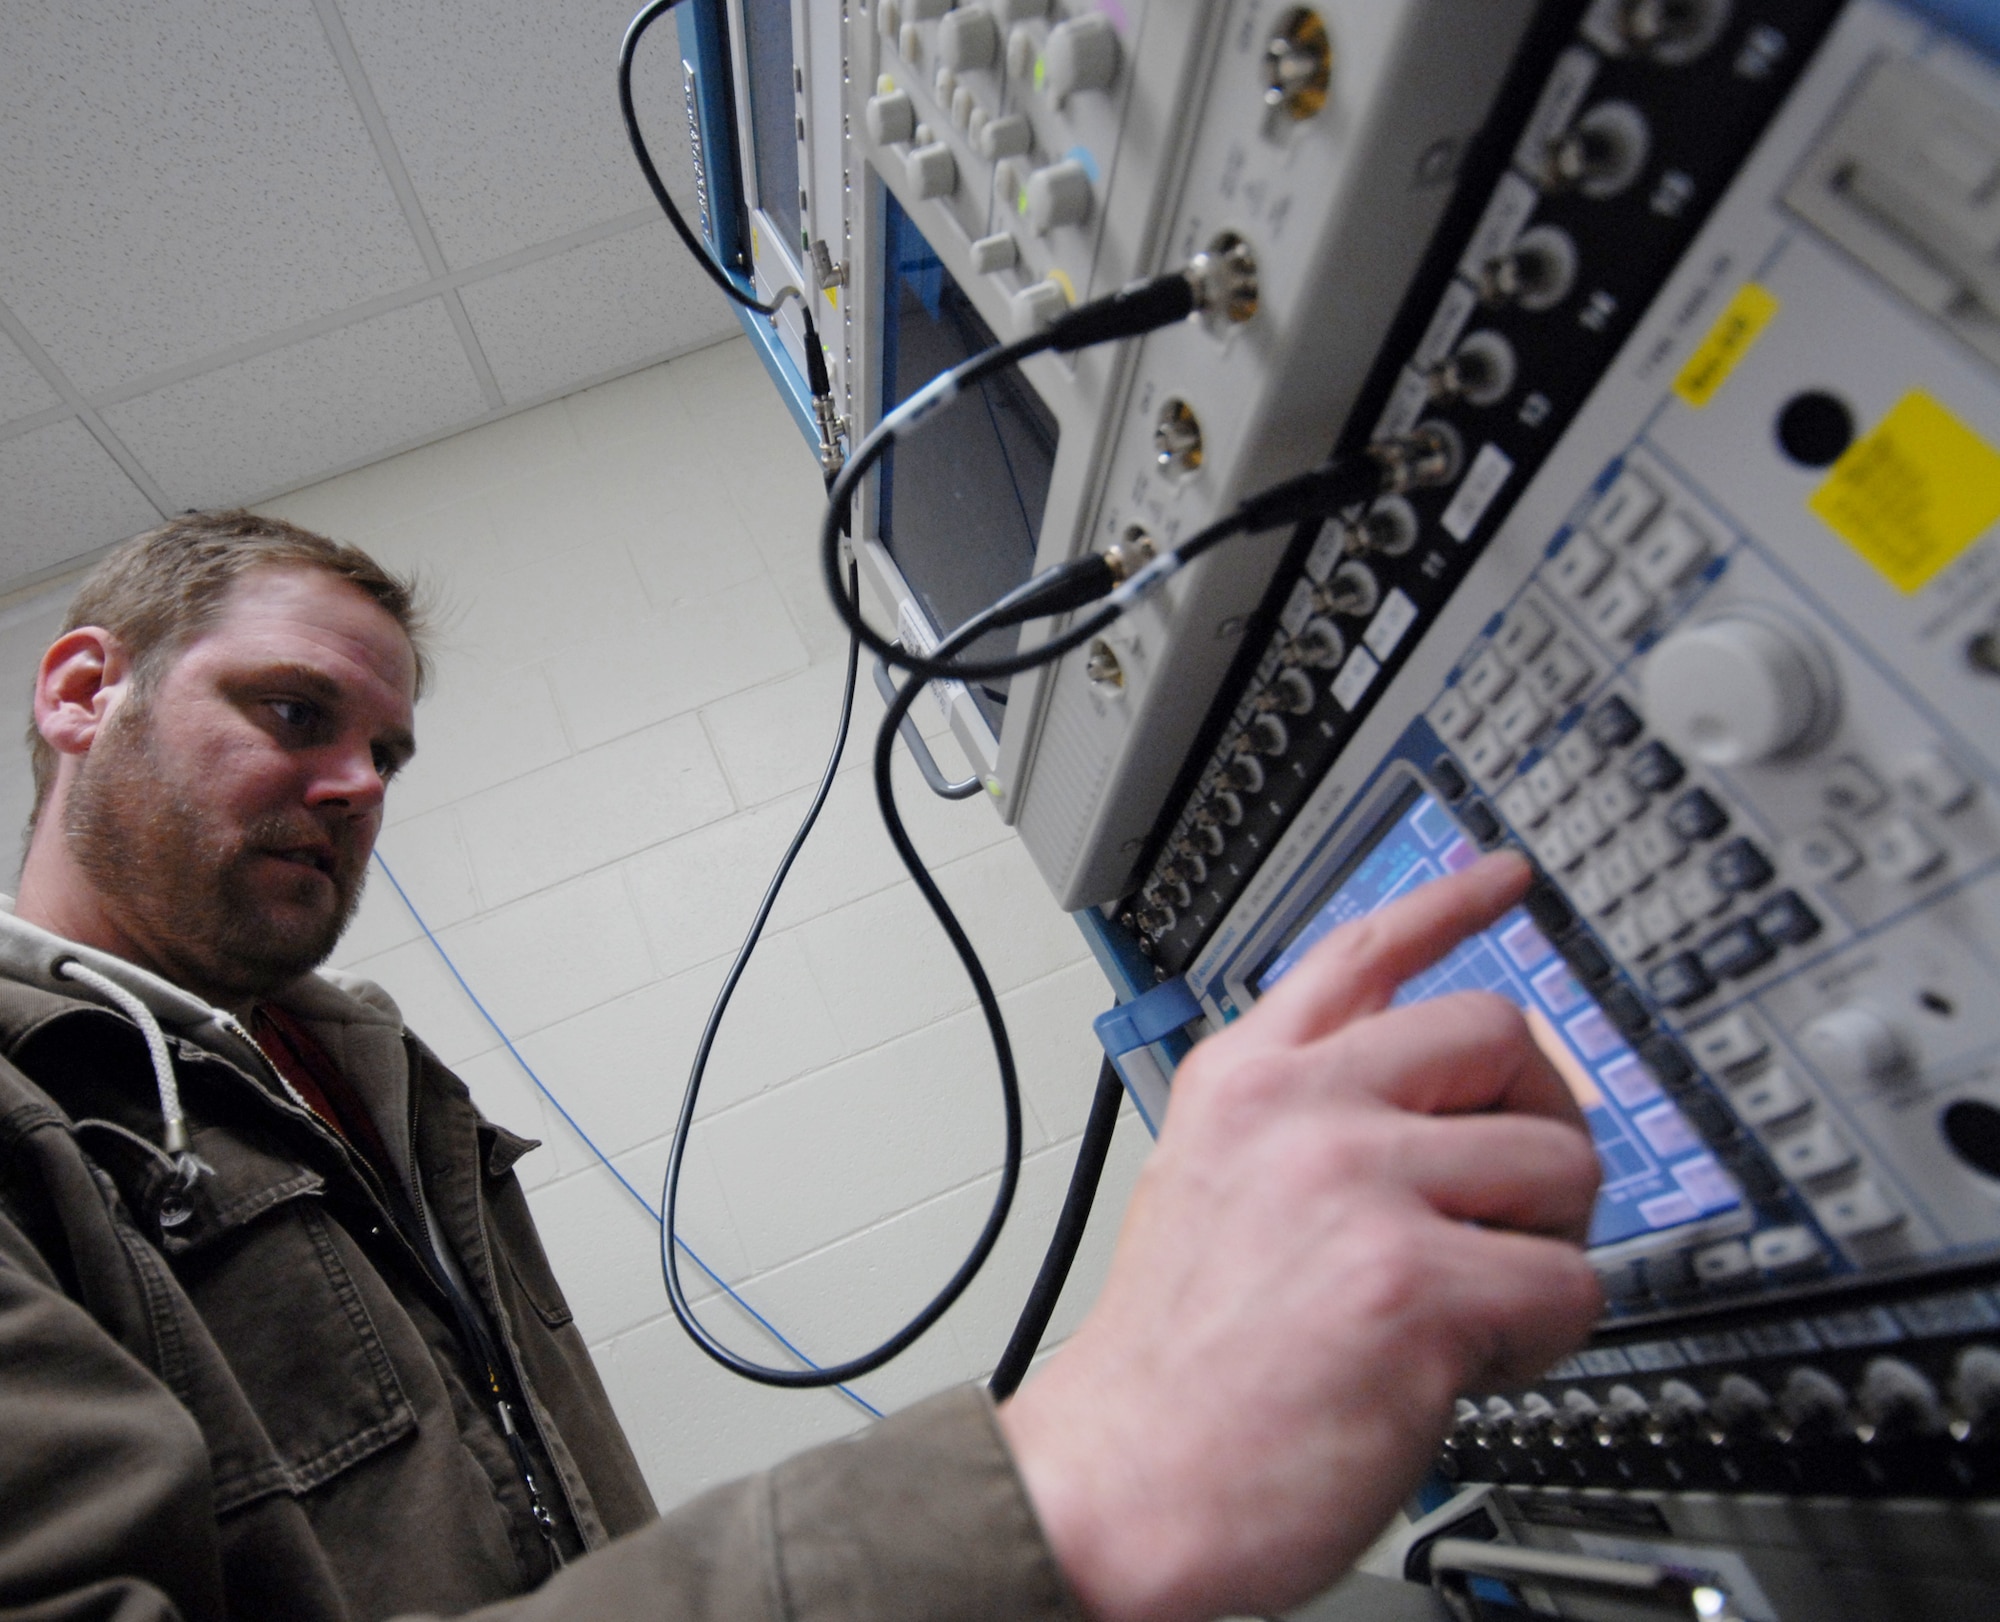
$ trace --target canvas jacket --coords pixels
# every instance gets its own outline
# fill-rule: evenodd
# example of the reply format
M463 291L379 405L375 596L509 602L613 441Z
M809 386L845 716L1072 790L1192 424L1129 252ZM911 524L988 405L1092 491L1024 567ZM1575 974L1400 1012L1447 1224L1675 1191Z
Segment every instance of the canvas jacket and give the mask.
M283 997L364 1096L403 1186L390 1188L293 1096L235 1021L147 973L0 914L0 1617L13 1622L251 1618L311 1622L410 1615L721 1619L1077 1618L981 1392L960 1390L659 1518L536 1236L513 1163L534 1144L480 1117L462 1084L405 1028L391 1000L366 982L311 976ZM201 1173L188 1190L162 1146L162 1113L144 1023L163 1033ZM473 1305L496 1356L526 1457L511 1446L450 1294L454 1284ZM56 972L66 957L99 971L144 1003L145 1022ZM549 1513L546 1537L531 1512L524 1462Z

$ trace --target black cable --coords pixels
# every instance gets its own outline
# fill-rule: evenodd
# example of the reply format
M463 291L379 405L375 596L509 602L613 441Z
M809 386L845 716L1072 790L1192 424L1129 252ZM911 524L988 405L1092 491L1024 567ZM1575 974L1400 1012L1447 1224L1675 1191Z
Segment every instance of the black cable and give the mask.
M1108 1057L1102 1064L1065 1198L1052 1237L1026 1303L987 1385L994 1400L1004 1400L1018 1388L1042 1341L1078 1253L1098 1191L1124 1095L1123 1083Z
M799 290L791 288L766 304L739 288L727 270L717 262L680 213L657 170L639 125L632 84L634 58L639 42L652 24L681 0L650 0L631 21L621 44L617 69L618 95L625 128L637 162L655 198L686 247L720 290L733 302L765 316L775 315L786 296Z
M702 1351L729 1371L761 1384L798 1389L843 1384L882 1366L911 1345L955 1302L983 1266L1004 1225L1018 1183L1022 1135L1019 1084L1009 1038L995 992L970 941L910 841L894 808L889 769L896 730L924 682L906 682L889 709L878 738L875 763L877 792L892 839L904 864L950 939L975 990L999 1065L1005 1124L1005 1143L1001 1181L982 1231L955 1273L923 1309L873 1350L839 1364L812 1369L775 1368L750 1361L722 1343L696 1318L680 1280L674 1238L679 1180L705 1068L724 1013L783 884L829 793L845 746L859 654L859 640L851 637L841 729L815 798L763 898L702 1035L671 1142L662 1198L662 1270L674 1316ZM949 654L991 630L1034 614L1034 599L1017 590L952 632L940 651ZM851 560L845 590L858 601L858 575Z

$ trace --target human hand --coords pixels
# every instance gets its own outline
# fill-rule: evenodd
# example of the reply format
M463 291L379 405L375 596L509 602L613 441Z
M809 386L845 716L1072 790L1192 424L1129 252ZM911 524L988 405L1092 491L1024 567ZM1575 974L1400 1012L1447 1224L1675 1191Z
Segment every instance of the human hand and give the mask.
M1102 1622L1184 1622L1241 1611L1275 1612L1312 1596L1347 1568L1413 1489L1441 1441L1457 1394L1527 1382L1583 1339L1602 1308L1600 1291L1581 1248L1600 1172L1574 1103L1511 1003L1472 992L1391 1009L1398 987L1519 901L1530 875L1518 856L1491 857L1331 934L1243 1018L1200 1044L1178 1070L1160 1139L1137 1186L1102 1297L1075 1336L998 1416L1049 1539L1086 1611Z

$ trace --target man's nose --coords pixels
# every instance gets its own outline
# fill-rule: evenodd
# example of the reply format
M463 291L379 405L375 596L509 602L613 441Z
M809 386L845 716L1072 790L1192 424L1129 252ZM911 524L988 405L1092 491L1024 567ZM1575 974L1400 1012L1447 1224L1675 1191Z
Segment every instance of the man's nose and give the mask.
M351 744L343 744L327 751L320 762L308 795L308 803L315 805L345 805L352 811L369 811L381 806L386 792L385 780L375 760L372 744L364 740Z

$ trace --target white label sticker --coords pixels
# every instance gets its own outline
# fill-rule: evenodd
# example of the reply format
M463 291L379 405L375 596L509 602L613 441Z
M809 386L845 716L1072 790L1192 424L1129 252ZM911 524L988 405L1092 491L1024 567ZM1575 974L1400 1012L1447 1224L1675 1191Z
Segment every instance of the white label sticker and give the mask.
M1344 527L1335 523L1327 523L1322 528L1306 560L1304 567L1307 578L1315 584L1324 584L1343 554L1345 539Z
M1312 613L1314 592L1309 581L1302 579L1295 584L1280 618L1280 625L1287 636L1296 636Z
M1455 280L1447 289L1420 344L1409 363L1417 372L1429 372L1444 361L1454 346L1477 305L1477 294L1464 282Z
M1461 542L1466 541L1506 482L1514 465L1510 457L1490 442L1479 451L1453 499L1441 517L1441 525L1454 539Z
M1400 588L1391 591L1378 610L1364 636L1365 647L1379 659L1387 660L1419 613L1416 606Z
M1331 692L1336 701L1346 710L1353 711L1379 671L1379 662L1364 648L1357 648L1352 651L1332 685Z
M931 630L922 611L912 598L904 598L898 606L898 639L902 646L921 655L928 655L934 651L938 639ZM955 700L966 691L963 683L955 680L931 683L930 693L941 714L947 721L951 719Z
M1401 437L1413 428L1430 402L1430 384L1428 378L1418 372L1405 367L1371 436L1375 440Z

